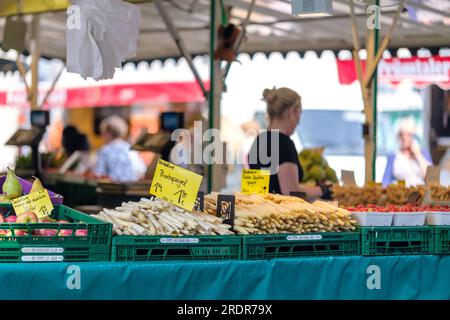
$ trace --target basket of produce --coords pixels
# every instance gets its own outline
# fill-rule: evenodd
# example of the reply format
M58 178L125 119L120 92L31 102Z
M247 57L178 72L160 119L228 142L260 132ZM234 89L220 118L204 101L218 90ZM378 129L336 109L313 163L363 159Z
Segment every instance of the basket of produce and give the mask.
M172 205L164 200L157 198L142 199L138 202L125 202L120 206L113 209L103 209L96 217L113 224L113 231L115 235L112 242L112 261L119 261L181 260L214 260L241 259L241 238L237 236L230 230L231 226L223 223L221 219L206 213L194 211L190 212Z
M450 207L448 206L434 205L427 205L423 208L426 213L426 221L428 225L441 226L446 226L450 225Z
M1 204L0 227L0 262L33 262L86 261L110 261L110 251L112 232L112 225L62 205L56 205L50 216L38 219L37 215L31 211L16 216L12 206L8 204Z
M335 171L331 168L326 160L323 156L323 148L315 148L313 149L306 149L299 153L298 157L301 165L304 171L302 182L306 183L315 184L319 181L329 181L333 183L338 183L338 179Z
M348 207L347 210L351 211L352 217L356 222L358 226L375 226L379 227L384 226L391 226L393 219L394 215L392 212L386 211L384 207L379 208L379 206L371 205L366 206L362 205L355 207Z
M405 255L409 255L432 254L434 246L433 228L425 226L420 227L365 227L361 228L361 255L372 256Z
M425 221L429 225L450 225L450 207L441 205L420 205L410 204L398 206L399 205L390 205L386 206L372 205L361 205L354 207L347 207L347 210L351 211L353 217L357 222L358 226L421 226L425 225Z
M44 189L39 179L35 178L34 182L32 183L19 177L17 177L14 171L8 168L7 176L0 176L0 186L1 190L0 199L0 203L11 203L11 201L24 195L38 191L40 191ZM63 203L63 198L62 196L51 191L48 191L51 200L54 205Z

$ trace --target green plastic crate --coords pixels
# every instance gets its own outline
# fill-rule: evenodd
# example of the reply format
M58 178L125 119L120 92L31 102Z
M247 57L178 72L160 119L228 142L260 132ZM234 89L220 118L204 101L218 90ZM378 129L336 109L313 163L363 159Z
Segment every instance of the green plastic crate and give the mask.
M433 251L433 232L431 227L423 226L425 227L369 227L361 228L361 254L368 256L402 255L410 255L431 254Z
M63 205L56 205L50 217L59 220L67 220L72 223L29 223L31 224L6 223L0 224L0 230L3 233L8 232L11 234L0 236L0 262L55 262L64 261L68 262L97 261L109 261L110 257L112 232L112 224L107 223L72 209ZM55 235L51 236L39 236L35 233L40 229L48 229L55 230ZM1 204L0 209L1 213L6 217L13 211L10 205ZM78 229L87 229L87 236L78 236L75 234ZM62 230L70 230L68 236L62 236L56 235ZM17 235L18 230L24 230L28 235Z
M288 257L315 256L338 256L359 255L360 243L360 235L356 232L344 232L340 233L325 233L303 234L287 234L265 235L243 236L243 259L249 260L258 259L268 259Z
M241 237L237 236L185 236L181 237L161 236L114 236L112 243L112 261L139 261L162 260L239 260L241 257Z
M450 226L435 226L434 228L433 226L434 244L433 253L436 254L449 255L450 253Z

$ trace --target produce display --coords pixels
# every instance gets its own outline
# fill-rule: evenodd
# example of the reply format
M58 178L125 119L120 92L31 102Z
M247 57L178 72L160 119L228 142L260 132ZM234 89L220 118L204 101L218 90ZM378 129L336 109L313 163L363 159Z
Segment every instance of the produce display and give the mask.
M21 184L15 173L12 169L8 168L6 179L2 187L2 194L0 194L0 203L11 203L11 201L24 195L23 189ZM29 193L37 192L45 190L39 178L34 177L34 181L30 190Z
M234 231L240 234L259 234L282 233L336 232L347 231L355 230L356 221L352 220L350 212L344 209L323 201L316 201L311 204L300 198L273 194L261 195L247 195L240 193L236 194ZM212 215L216 214L217 199L218 193L213 193L205 197L205 210Z
M351 212L385 212L389 213L396 212L450 212L450 207L442 205L417 205L413 204L399 205L393 205L383 206L370 204L368 205L359 205L355 207L347 207L346 209Z
M6 228L0 230L0 237L25 236L31 235L40 237L67 236L77 236L84 237L88 235L88 229L77 229L74 234L73 229L63 229L57 230L60 228L44 229L36 229L34 228L30 231L26 229ZM7 211L7 213L0 214L0 223L2 226L7 224L9 228L17 224L36 224L40 223L47 224L55 224L67 224L71 222L67 220L58 220L54 219L49 216L42 218L38 218L34 212L27 212L23 213L18 216L15 215L12 209Z
M359 205L374 204L384 206L392 204L395 205L404 205L410 202L411 196L417 202L421 203L425 197L426 189L430 187L431 194L431 198L433 201L444 202L450 201L450 188L439 185L408 187L400 185L389 185L386 189L376 185L360 187L350 186L340 186L336 185L332 187L334 198L338 202L340 206L349 207L353 207Z
M304 171L304 175L302 181L306 183L314 184L318 181L329 181L333 183L337 183L338 179L336 173L328 164L328 163L319 150L313 149L305 149L298 155L300 163Z
M147 199L143 198L138 202L124 202L121 206L114 209L104 209L94 217L113 224L113 232L118 235L173 235L177 236L190 235L229 235L234 233L230 231L231 226L223 223L222 219L216 217L202 212L189 212L173 205L164 200L157 198Z

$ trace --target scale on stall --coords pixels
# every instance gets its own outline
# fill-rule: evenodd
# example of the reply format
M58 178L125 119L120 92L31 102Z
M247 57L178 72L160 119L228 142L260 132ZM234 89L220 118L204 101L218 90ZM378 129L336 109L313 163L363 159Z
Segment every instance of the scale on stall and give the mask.
M38 150L39 149L39 145L44 135L50 120L49 111L35 110L30 112L31 129L18 129L13 135L7 142L6 145L21 147L24 146L30 146L32 150L32 162L34 174L37 177L41 177L41 157Z
M162 160L170 161L169 160L170 153L176 142L171 140L171 135L175 130L179 129L184 128L184 114L179 112L167 112L161 113L160 120L160 130L156 133L145 133L140 136L132 147L133 150L140 151L150 151L161 155Z

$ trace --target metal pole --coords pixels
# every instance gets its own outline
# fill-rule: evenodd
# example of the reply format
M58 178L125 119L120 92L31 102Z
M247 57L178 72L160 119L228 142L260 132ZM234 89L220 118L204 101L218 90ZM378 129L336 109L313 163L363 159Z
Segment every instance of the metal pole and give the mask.
M250 19L256 0L252 0L252 1L249 6L246 17L242 25L242 30L237 39L234 50L236 54L237 53L245 37L246 32L246 28L248 24L250 21ZM227 76L231 67L232 62L228 62L226 66L224 76L224 80Z
M169 32L170 33L178 48L181 53L186 59L189 66L193 73L195 78L199 85L205 98L208 98L208 92L205 87L200 75L195 67L193 63L192 56L189 51L186 47L176 28L171 19L160 0L155 0L155 5L167 27Z
M216 26L216 0L211 0L210 11L210 80L209 103L209 111L208 115L209 119L209 128L214 128L214 101L215 83L214 78L215 80L214 52L215 48ZM212 178L213 174L212 169L213 171L213 165L209 163L208 168L208 192L211 193L212 191L213 183Z
M40 57L39 38L39 27L40 15L34 15L32 25L32 36L31 47L32 53L31 72L31 76L30 95L29 99L30 101L31 109L34 110L39 108L38 101L39 92L38 87L39 61Z
M376 179L376 170L377 148L377 106L378 84L378 72L376 67L375 69L373 79L373 90L372 94L373 102L373 143L374 147L372 157L372 180L375 181ZM379 48L379 31L377 27L374 31L375 38L374 36L374 52L373 56L377 56ZM379 6L380 4L380 0L376 0L376 5ZM376 19L378 20L380 18L377 15ZM376 25L378 25L378 21L377 21Z

